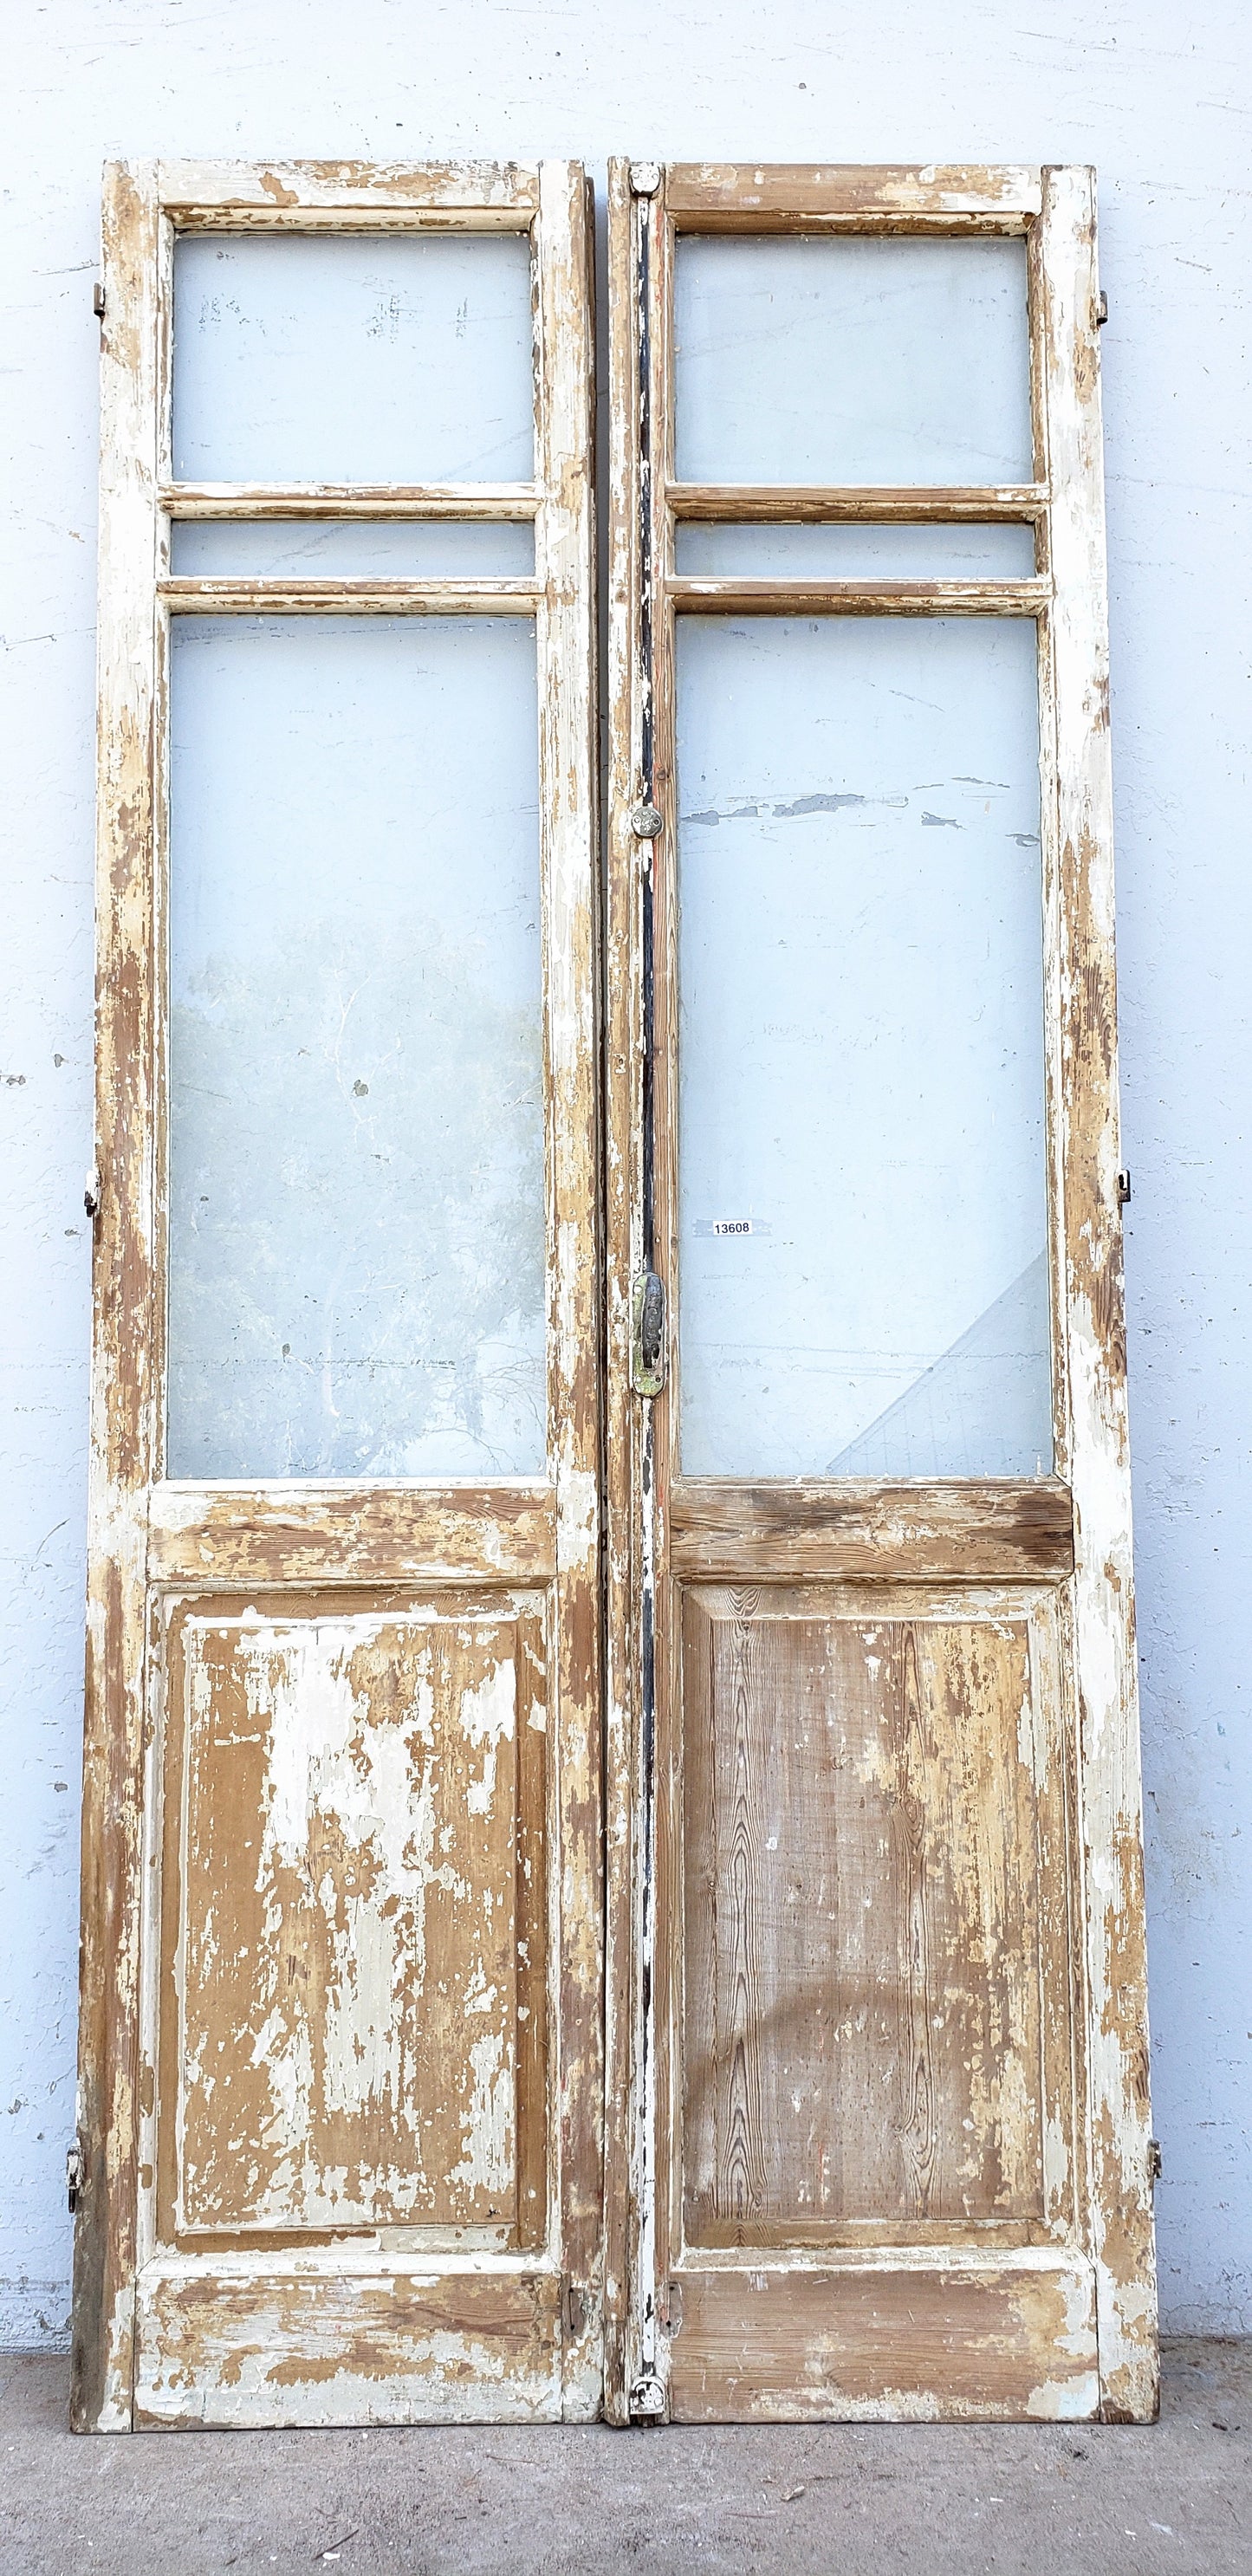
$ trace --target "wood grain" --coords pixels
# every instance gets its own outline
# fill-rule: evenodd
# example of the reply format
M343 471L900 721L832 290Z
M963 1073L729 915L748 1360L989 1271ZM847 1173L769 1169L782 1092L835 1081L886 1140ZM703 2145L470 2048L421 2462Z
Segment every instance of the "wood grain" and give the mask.
M375 1584L438 1575L469 1581L487 1571L504 1583L551 1579L556 1573L556 1503L550 1485L321 1487L312 1482L285 1486L156 1484L150 1493L148 1517L149 1582L176 1588L241 1584L262 1587L353 1582Z
M1034 291L1040 354L1040 423L1054 495L1049 531L1057 601L1048 632L1048 698L1055 721L1055 788L1047 820L1058 882L1057 928L1052 957L1059 1045L1058 1089L1065 1443L1075 1501L1074 1646L1081 1746L1085 1939L1090 1999L1087 2048L1103 2407L1112 2419L1151 2420L1160 2401L1153 2233L1145 1922L1121 1211L1116 1178L1120 1161L1108 653L1094 173L1075 168L1046 171Z
M672 481L667 488L667 504L676 522L855 523L927 524L948 522L1035 521L1046 511L1048 495L1044 485L947 487L699 485Z
M165 576L158 584L158 596L168 609L185 613L224 615L498 615L533 616L544 595L536 583L515 578L412 581L395 579Z
M560 2420L560 2280L550 2272L508 2270L440 2278L429 2263L349 2261L340 2253L336 2270L293 2269L278 2259L178 2268L155 2263L141 2274L137 2294L138 2376L135 2423L141 2428L266 2428ZM394 2366L397 2349L406 2357L403 2372Z
M813 1575L908 1577L1065 1580L1073 1569L1073 1513L1068 1488L1058 1479L886 1484L675 1478L670 1495L671 1563L676 1574L767 1577Z
M599 1425L591 272L585 175L577 164L370 166L167 164L112 175L107 212L101 664L99 1224L93 1407L96 1430L84 1864L84 2203L80 2227L75 2420L85 2428L130 2425L136 2276L167 2286L168 2348L152 2292L139 2402L144 2421L244 2420L263 2380L268 2420L596 2413L600 2398L600 1731L597 1598ZM357 585L163 585L165 504L184 517L534 517L536 582L405 586L364 606L533 615L538 649L550 1480L516 1486L173 1486L159 1482L160 1397L165 730L161 656L169 609L320 611L362 604ZM169 465L171 252L178 225L530 231L535 302L536 481L522 486L172 486ZM320 2342L314 2294L280 2289L281 2240L331 2230L319 2294L343 2330L361 2235L388 2240L395 2300L375 2298L362 2367L343 2376ZM344 1740L267 1877L276 1745L334 1722ZM406 2268L394 2229L425 2229L424 2294L443 2322L424 2354L406 2340ZM490 1785L475 1764L472 1710L510 1677L513 1718ZM232 2276L232 2348L223 2350L179 2227ZM542 2256L544 2288L502 2287L495 2335L492 2266ZM442 1610L415 1611L413 1587L434 1581ZM162 1619L184 1587L167 1656Z
M767 616L817 614L917 616L952 615L989 616L1037 616L1050 601L1051 584L1041 580L998 581L986 580L881 581L877 582L683 575L670 578L665 590L678 611Z
M832 2224L944 2220L950 2232L1001 2220L1042 2227L1044 2218L1042 1992L1055 1975L1058 1903L1039 1888L1039 1812L1059 1799L1058 1775L1039 1777L1037 1693L1025 1620L824 1616L774 1587L767 1595L730 1589L687 1594L684 1611L686 1930L686 2232L689 2245L800 2243Z
M902 2258L895 2269L761 2269L680 2276L681 2324L671 2343L671 2409L676 2422L844 2421L1087 2420L1097 2413L1099 2401L1091 2270L1083 2261L1024 2257L994 2272L938 2263L924 2270Z
M177 1609L170 1634L157 2228L164 2243L428 2223L517 2240L520 2126L544 2133L543 2099L522 2101L518 2079L520 2015L543 2019L543 1933L530 1904L524 1994L518 1981L522 1734L544 1730L541 1621L534 1608L467 1599L385 1606L332 1595L256 1611L234 1599ZM542 1786L526 1859L542 1873Z
M542 496L533 484L435 484L395 485L200 483L163 481L158 497L161 508L177 518L190 520L417 519L498 519L522 521L535 518Z
M1041 207L1041 175L1038 169L955 165L767 165L702 163L670 165L666 173L666 205L679 230L792 231L840 227L854 231L890 230L958 232L963 229L1024 232Z

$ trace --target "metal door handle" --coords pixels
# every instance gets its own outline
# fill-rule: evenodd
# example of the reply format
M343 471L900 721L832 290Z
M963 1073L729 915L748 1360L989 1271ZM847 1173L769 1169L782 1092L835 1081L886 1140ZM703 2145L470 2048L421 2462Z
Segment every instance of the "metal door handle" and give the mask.
M655 1271L647 1270L636 1277L633 1295L631 1382L636 1392L649 1397L657 1396L664 1386L666 1370L665 1292L662 1280Z

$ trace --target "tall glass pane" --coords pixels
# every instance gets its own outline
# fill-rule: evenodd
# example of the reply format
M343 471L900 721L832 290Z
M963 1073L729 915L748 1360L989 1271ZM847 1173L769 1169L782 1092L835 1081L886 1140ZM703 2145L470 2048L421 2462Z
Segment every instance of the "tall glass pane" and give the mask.
M688 1474L897 1477L1035 1475L1052 1467L1043 1102L1042 937L1034 622L969 618L681 619L678 624L681 1459Z
M838 235L818 237L688 237L677 244L675 296L677 473L683 481L748 483L967 484L1027 481L1032 473L1025 249L1022 240L994 237L962 239Z
M175 619L172 632L169 1157L170 1162L168 1472L175 1477L490 1476L541 1472L544 1460L544 1216L535 635L532 622L500 619Z
M173 463L178 480L391 483L529 480L533 472L533 383L530 245L525 235L392 235L185 235L176 243L173 369Z

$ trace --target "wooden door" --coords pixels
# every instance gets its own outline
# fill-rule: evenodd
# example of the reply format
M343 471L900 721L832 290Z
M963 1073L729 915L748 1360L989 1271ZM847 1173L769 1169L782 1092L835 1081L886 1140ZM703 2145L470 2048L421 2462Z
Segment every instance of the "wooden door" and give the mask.
M111 167L105 201L95 1324L74 2417L81 2428L589 2416L600 2406L600 1857L589 227L581 168L177 164Z
M610 833L610 1505L609 2408L619 2419L1149 2417L1157 2404L1142 1885L1124 1365L1094 198L1087 170L804 170L633 164L611 176L614 773Z

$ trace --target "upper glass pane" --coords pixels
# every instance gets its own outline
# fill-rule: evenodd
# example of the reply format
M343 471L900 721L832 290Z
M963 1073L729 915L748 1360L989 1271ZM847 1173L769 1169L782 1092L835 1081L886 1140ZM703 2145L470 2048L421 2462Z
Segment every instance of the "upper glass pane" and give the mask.
M280 576L415 579L434 577L528 577L535 572L534 522L364 519L267 521L174 521L171 528L171 569L175 575L243 578Z
M680 524L675 533L675 569L681 575L849 580L1023 579L1035 573L1035 533L1030 525L1016 523L908 525L871 524L699 523Z
M167 1473L185 1478L493 1476L542 1472L545 1454L544 1193L535 634L531 620L439 618L174 619L172 627Z
M707 619L678 619L680 1384L683 1470L719 1476L945 1477L1043 1474L1052 1464L1043 1105L1042 923L1034 621L941 618Z
M525 234L184 235L175 244L172 466L177 480L363 483L530 480L533 474L533 386L530 245Z
M1033 479L1025 247L1021 239L835 236L680 237L676 265L676 469L679 479L701 483L938 484L1016 483Z

